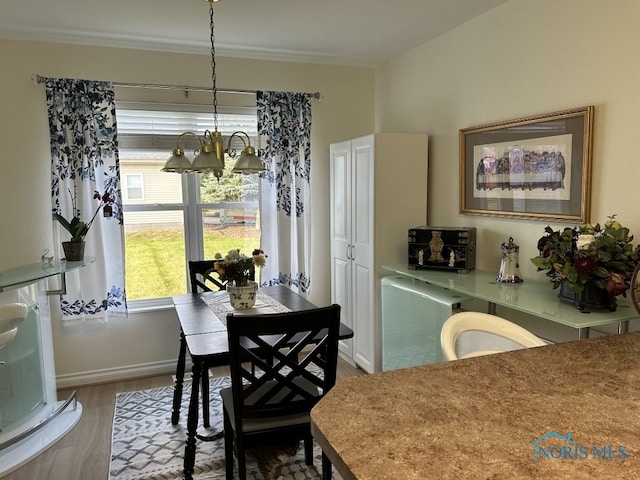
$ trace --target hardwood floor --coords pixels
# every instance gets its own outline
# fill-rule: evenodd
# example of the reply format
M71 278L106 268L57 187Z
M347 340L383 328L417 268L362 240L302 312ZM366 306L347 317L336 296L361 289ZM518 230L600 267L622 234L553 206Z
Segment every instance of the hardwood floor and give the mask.
M76 389L78 401L83 405L83 414L78 424L62 439L40 455L25 465L2 478L4 480L107 480L110 460L112 424L116 393L154 388L173 384L172 375L165 375L84 387ZM340 358L338 368L338 381L347 377L365 374L362 370L352 367ZM60 390L57 395L62 399L70 396L71 390ZM215 375L227 375L226 369L216 369Z

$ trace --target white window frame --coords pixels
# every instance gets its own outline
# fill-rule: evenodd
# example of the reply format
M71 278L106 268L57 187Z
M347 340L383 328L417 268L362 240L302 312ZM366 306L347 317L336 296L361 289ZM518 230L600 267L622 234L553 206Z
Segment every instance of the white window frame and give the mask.
M188 265L188 261L203 258L204 252L203 226L202 222L203 210L224 208L230 204L210 203L199 203L200 193L199 174L181 174L183 199L181 203L161 204L123 205L123 212L181 211L183 215L185 240L185 264ZM154 103L140 102L128 102L116 101L116 109L132 110L161 111L175 111L210 112L211 106ZM173 302L171 296L158 298L135 300L128 301L128 312L139 312L173 308ZM222 115L229 113L257 116L257 107L230 107L218 106L218 112ZM188 272L185 268L186 286L190 285ZM167 150L167 159L171 152ZM169 175L178 175L174 173L165 173Z

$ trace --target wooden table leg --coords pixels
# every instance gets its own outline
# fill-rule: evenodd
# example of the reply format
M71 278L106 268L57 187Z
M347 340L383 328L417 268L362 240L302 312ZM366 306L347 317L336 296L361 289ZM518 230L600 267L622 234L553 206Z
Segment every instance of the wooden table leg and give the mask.
M201 380L202 362L192 358L192 386L188 412L187 427L187 437L184 458L184 480L191 480L194 469L196 450L196 438L198 422L199 398L199 389Z
M204 428L210 428L210 417L209 394L209 379L208 370L206 365L204 365L201 372L201 377L202 387L201 391L202 397L203 421Z
M180 347L176 371L176 377L173 398L172 412L171 421L172 425L178 425L180 414L180 410L183 388L183 383L185 370L186 348L186 340L183 332L181 330L180 335Z

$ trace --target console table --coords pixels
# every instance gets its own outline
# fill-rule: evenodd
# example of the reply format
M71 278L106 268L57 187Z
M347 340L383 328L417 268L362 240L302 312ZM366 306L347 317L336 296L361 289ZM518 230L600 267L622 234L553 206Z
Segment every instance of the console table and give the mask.
M640 318L632 303L623 297L618 297L618 308L613 312L606 310L598 311L579 310L574 306L557 298L557 291L552 289L550 282L528 281L518 284L505 284L496 282L496 273L477 269L461 274L454 272L434 270L411 270L405 265L382 266L383 269L412 278L417 281L434 285L471 297L488 302L488 312L494 314L496 305L502 306L577 329L579 339L589 338L589 328L618 323L618 333L626 333L629 329L629 321Z

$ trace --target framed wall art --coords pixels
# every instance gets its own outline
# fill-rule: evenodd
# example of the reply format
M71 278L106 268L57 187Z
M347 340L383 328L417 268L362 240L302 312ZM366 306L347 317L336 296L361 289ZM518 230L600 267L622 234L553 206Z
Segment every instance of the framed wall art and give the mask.
M590 210L593 106L579 108L463 129L459 130L460 168L460 213L581 223L589 222Z

